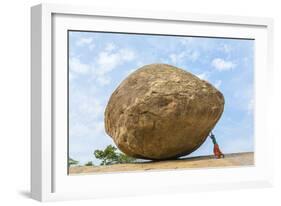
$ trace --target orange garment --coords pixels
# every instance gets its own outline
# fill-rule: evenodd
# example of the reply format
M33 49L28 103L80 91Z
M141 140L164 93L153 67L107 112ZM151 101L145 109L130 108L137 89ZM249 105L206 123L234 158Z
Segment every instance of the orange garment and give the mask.
M220 158L224 158L224 154L220 151L219 146L217 143L215 144L214 145L213 152L215 156L215 158L219 159Z

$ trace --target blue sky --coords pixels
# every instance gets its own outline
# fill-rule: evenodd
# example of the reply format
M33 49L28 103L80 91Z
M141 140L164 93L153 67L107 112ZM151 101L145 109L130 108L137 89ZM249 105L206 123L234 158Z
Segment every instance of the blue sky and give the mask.
M115 89L131 72L144 65L154 63L164 63L173 65L186 70L211 83L221 91L225 98L225 108L222 116L213 131L216 136L221 149L225 153L250 151L254 150L253 124L254 84L253 74L254 40L246 40L214 38L186 37L108 33L88 32L78 32L71 31L69 35L69 156L77 160L82 164L92 160L96 165L100 162L93 157L94 149L104 149L108 144L115 144L110 137L105 133L103 120L105 107L111 94ZM206 155L211 155L213 147L209 137L204 144L189 156Z

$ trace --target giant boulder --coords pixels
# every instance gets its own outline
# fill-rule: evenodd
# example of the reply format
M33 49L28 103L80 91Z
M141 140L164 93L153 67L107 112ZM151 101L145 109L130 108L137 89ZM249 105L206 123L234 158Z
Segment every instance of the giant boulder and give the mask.
M117 88L111 96L105 110L105 129L108 135L112 137L118 148L127 155L138 158L157 160L170 159L175 158L189 154L197 149L206 139L208 135L218 121L223 112L224 106L224 98L221 92L209 83L184 70L165 64L151 64L143 67L137 70L127 77Z

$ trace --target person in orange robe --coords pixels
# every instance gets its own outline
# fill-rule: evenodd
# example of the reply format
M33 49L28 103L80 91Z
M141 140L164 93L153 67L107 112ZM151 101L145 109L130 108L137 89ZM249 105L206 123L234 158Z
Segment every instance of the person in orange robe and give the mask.
M214 145L213 151L215 158L220 159L220 158L224 158L224 154L221 152L218 144L216 140L215 136L211 131L210 138L211 138Z

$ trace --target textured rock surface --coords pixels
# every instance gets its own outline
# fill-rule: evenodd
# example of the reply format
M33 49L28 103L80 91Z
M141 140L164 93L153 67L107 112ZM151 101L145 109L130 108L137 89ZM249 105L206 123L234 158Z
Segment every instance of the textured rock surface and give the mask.
M112 94L105 111L105 128L108 135L112 137L119 149L128 155L139 158L160 160L174 158L189 154L195 150L204 142L208 135L219 119L224 109L224 98L222 94L208 82L200 79L194 75L181 69L165 64L151 64L140 68L125 79Z

